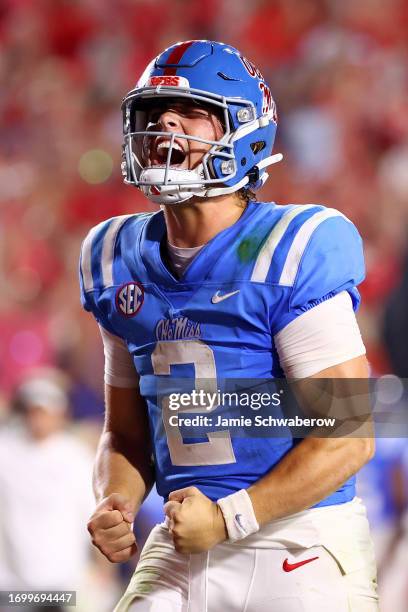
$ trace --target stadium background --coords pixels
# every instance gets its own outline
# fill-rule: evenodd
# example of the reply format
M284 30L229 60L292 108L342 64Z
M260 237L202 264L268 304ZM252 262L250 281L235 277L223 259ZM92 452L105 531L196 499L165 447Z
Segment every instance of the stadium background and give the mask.
M93 319L80 309L77 270L79 246L90 226L112 215L154 209L136 189L123 186L120 171L121 135L120 99L133 85L152 56L179 39L210 38L234 45L261 68L278 104L279 124L275 152L284 152L284 162L271 168L271 176L259 199L288 203L322 203L342 210L358 227L366 244L367 278L361 288L363 303L358 316L374 375L405 375L408 369L407 326L408 127L408 0L251 0L37 0L3 0L0 6L0 416L4 429L14 418L12 400L15 387L38 366L54 366L68 376L71 405L71 431L94 449L102 418L102 347ZM404 549L404 513L407 509L408 445L405 439L380 442L380 455L362 476L361 493L366 499L379 543L387 532L386 545L379 544L384 595L383 612L408 609L408 577L399 557ZM93 559L94 584L109 583L119 590L130 569L113 568ZM153 497L137 528L144 533L160 514L160 505Z

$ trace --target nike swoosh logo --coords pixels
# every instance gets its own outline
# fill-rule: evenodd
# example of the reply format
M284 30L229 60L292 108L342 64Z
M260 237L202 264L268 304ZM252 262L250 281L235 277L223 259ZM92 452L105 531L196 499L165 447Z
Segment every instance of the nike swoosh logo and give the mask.
M235 295L241 291L237 290L232 292L222 295L221 296L219 291L218 291L212 296L211 301L214 305L225 300Z
M283 571L288 572L292 571L319 558L320 557L314 557L309 559L308 559L294 563L289 563L287 559L284 560L282 568L283 568Z
M242 531L246 532L246 530L244 526L241 521L242 514L236 514L235 516L235 520L238 525Z

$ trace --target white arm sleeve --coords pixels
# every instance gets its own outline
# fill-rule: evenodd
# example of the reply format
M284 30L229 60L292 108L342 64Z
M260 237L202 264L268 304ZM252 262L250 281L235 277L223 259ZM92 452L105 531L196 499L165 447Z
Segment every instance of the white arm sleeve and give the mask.
M104 379L105 383L116 387L131 388L138 387L139 379L133 361L126 344L120 337L112 334L99 325L101 336L103 341L105 361L104 372Z
M277 349L281 365L287 378L302 378L314 375L324 369L365 354L365 349L353 309L351 298L348 292L344 291L317 305L298 317L274 336L275 345Z

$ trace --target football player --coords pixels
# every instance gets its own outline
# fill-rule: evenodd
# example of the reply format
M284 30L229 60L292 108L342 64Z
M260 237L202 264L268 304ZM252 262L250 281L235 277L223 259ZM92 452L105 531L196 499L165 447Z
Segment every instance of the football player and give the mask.
M368 377L365 351L354 314L359 304L358 284L364 279L362 242L354 225L338 211L319 205L281 205L257 202L254 194L268 178L266 168L282 158L272 152L277 123L275 103L260 70L231 46L211 41L188 41L171 46L153 60L123 102L124 154L122 166L125 182L136 187L161 208L155 213L127 215L108 220L91 229L82 246L80 273L82 303L99 323L105 354L106 418L96 460L94 486L98 504L88 526L94 544L113 562L126 562L137 549L131 523L154 481L165 502L166 521L152 529L131 582L115 611L228 612L377 611L375 566L364 506L355 496L355 472L373 456L371 437L313 437L233 436L227 428L186 435L182 427L171 426L169 396L179 380L189 380L197 393L203 380L207 390L216 393L220 379L356 379ZM183 409L197 415L216 413L217 405L193 407Z

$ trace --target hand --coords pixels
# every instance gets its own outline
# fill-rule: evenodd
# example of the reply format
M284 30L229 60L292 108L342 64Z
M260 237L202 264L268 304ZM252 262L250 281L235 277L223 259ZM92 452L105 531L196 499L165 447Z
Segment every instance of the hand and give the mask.
M178 552L187 554L206 551L228 538L224 519L221 510L217 504L213 502L195 487L189 487L184 489L174 491L169 494L169 501L164 505L164 510L170 521L169 530L172 534L175 547Z
M137 550L136 540L132 530L132 523L134 519L134 512L132 509L130 501L122 495L117 493L113 493L101 501L96 508L87 525L88 530L92 538L92 542L104 555L110 561L114 563L125 562L129 560Z

